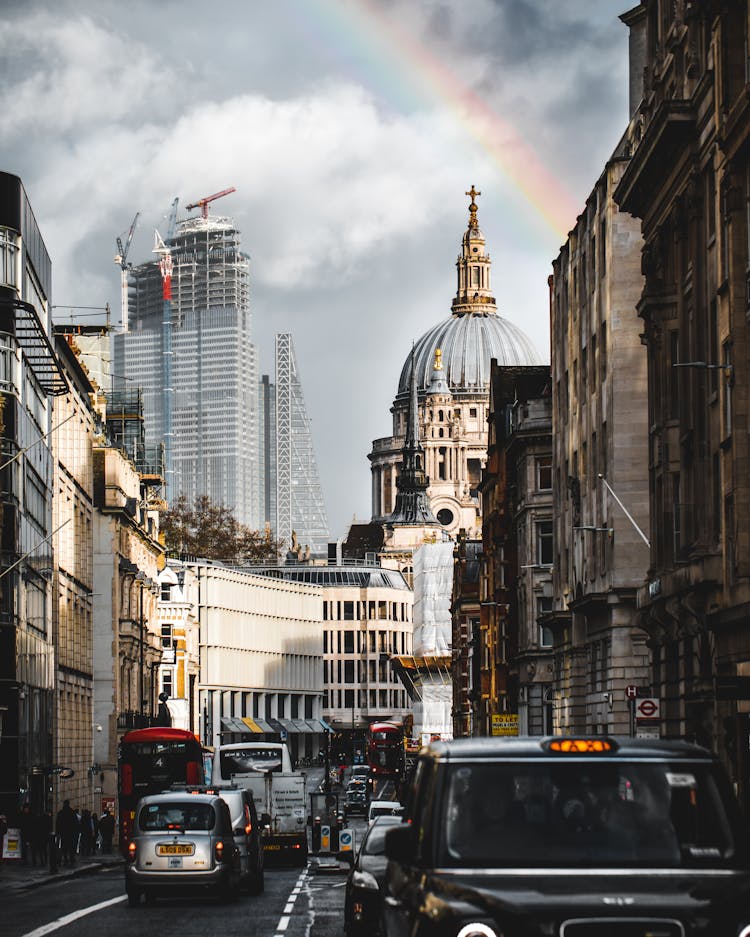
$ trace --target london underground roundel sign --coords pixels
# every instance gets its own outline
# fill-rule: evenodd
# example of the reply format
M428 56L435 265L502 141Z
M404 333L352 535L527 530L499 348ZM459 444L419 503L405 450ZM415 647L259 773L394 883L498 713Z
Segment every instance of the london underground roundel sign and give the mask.
M636 701L636 718L644 720L652 720L660 718L660 711L659 700L654 698L644 698Z

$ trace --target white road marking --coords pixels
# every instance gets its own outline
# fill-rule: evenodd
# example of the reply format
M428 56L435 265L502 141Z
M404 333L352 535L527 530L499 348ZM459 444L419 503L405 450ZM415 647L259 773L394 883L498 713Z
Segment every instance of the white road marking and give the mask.
M104 901L68 914L23 935L21 937L42 937L71 923L83 917L102 909L127 900L127 895L122 895L115 898Z
M287 899L283 914L276 928L276 935L284 933L287 929L291 920L290 916L294 909L296 898L305 884L307 879L307 869L300 876L292 891Z

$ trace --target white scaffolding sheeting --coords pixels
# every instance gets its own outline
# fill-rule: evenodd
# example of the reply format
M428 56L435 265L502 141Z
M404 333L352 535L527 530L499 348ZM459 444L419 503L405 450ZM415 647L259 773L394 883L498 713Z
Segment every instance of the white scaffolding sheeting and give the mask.
M441 683L423 682L421 687L422 698L413 702L413 737L420 738L424 741L425 736L439 735L441 739L449 739L453 738L452 725L452 685Z
M452 642L451 633L451 615L450 610L453 574L453 542L445 542L422 544L414 554L414 613L413 652L415 656L450 654Z

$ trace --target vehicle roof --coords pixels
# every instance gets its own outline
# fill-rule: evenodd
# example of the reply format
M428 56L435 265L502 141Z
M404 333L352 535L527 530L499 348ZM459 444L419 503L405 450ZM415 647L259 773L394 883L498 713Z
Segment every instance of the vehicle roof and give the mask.
M381 800L373 800L370 805L371 809L374 807L385 807L388 809L392 809L395 807L402 808L403 810L403 805L399 801Z
M217 800L221 799L221 795L217 793L213 794L199 793L189 793L188 789L178 790L148 795L143 797L140 802L144 804L151 804L160 802L169 803L173 803L177 802L182 803L188 800L192 802L213 804Z
M708 761L715 762L718 758L706 748L680 740L654 739L641 739L624 736L593 736L582 734L573 736L515 737L481 737L432 742L425 751L437 759L452 760L482 758L553 758L561 761L566 760L583 759L592 761L633 759ZM615 743L612 751L600 753L575 752L567 753L555 753L548 751L551 740L583 738Z
M378 827L389 825L400 825L404 823L404 818L402 817L391 815L382 815L375 818L372 823L367 829L366 836L369 836L372 830Z

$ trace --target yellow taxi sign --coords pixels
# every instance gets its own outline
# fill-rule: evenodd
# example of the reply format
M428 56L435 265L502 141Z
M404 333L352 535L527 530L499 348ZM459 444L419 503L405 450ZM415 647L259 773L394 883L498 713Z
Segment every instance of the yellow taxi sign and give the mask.
M548 743L548 747L549 751L564 754L572 754L583 753L587 754L611 752L616 750L616 744L611 740L599 737L590 738L582 737L576 738L566 738L554 739Z

